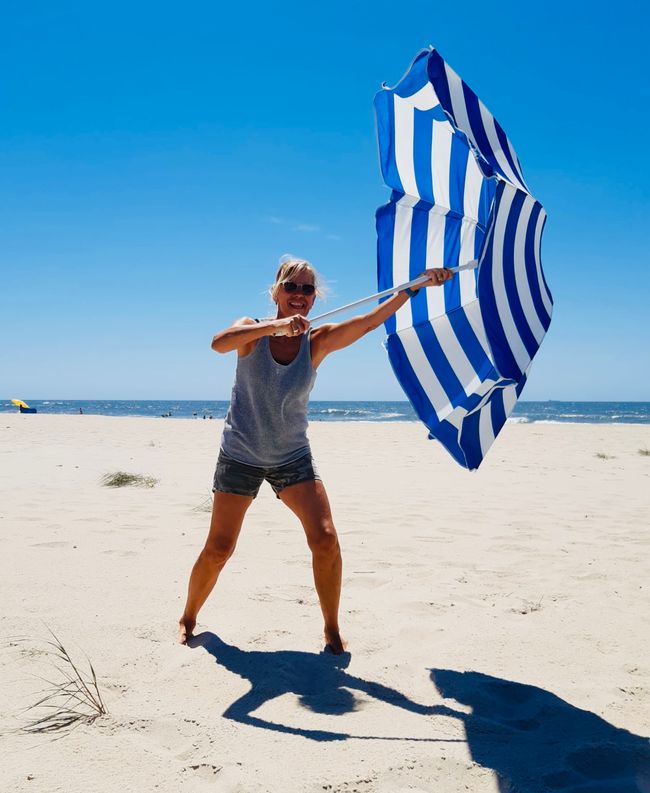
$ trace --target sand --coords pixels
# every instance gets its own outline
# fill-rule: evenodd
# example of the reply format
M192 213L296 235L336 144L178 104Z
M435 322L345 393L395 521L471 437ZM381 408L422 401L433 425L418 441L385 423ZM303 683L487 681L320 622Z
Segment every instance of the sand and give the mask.
M51 669L42 653L48 625L82 662L84 653L92 660L109 713L62 736L3 733L3 789L19 792L216 791L458 792L650 791L650 458L638 452L650 447L650 426L508 424L479 472L467 474L416 424L317 423L311 426L312 447L330 496L345 560L341 626L352 653L338 658L322 653L320 613L312 586L310 559L301 527L266 485L249 513L236 553L202 612L193 649L173 641L190 570L203 542L210 516L200 508L209 497L221 422L82 416L10 415L0 417L0 575L3 611L0 662L0 712L5 730L27 723L20 709L32 703L42 684L31 676ZM154 488L103 488L100 477L118 469L157 477Z

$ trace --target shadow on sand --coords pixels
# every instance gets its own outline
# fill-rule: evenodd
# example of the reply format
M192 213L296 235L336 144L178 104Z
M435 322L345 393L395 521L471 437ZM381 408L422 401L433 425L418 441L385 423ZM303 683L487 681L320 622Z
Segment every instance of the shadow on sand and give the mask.
M478 673L437 669L431 671L431 679L441 695L471 708L471 713L440 707L436 712L460 719L464 723L468 745L474 762L496 771L500 793L539 793L546 791L581 793L650 793L650 741L614 726L591 712L579 709L551 693L535 686L521 684Z
M422 715L433 714L437 709L413 702L397 690L350 675L345 671L352 658L348 652L338 656L323 652L319 654L294 651L245 651L226 643L213 633L205 632L192 638L188 644L192 647L203 647L222 666L250 682L251 690L230 705L223 714L224 717L244 724L295 735L318 741L331 741L351 739L382 740L403 740L433 742L464 742L457 739L392 737L365 735L352 735L348 733L298 728L269 721L252 714L265 703L288 693L295 693L303 707L313 712L332 715L340 715L355 711L359 704L350 689L361 692L391 705Z
M432 681L442 698L464 705L463 709L447 704L429 706L416 703L395 689L351 675L346 671L351 659L349 652L339 656L293 651L245 651L226 643L213 633L205 632L190 640L190 647L203 647L221 666L251 682L251 689L227 708L222 716L240 723L319 741L356 739L442 743L466 743L458 738L418 738L363 735L300 728L269 721L253 714L267 702L288 693L295 694L304 708L316 713L339 715L354 712L360 704L351 691L357 691L395 707L427 717L435 715L456 719L463 724L471 757L478 764L495 772L500 793L650 793L650 741L611 724L593 713L578 708L546 690L479 673L437 669L430 670Z

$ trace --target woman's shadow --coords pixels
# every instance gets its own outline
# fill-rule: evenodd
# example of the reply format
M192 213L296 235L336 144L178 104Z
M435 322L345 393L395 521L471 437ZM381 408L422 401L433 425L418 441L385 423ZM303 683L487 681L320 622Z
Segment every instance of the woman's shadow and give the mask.
M320 741L359 739L419 741L435 743L467 743L473 760L483 767L495 770L500 793L540 793L548 791L579 793L650 793L650 743L647 739L616 727L595 714L579 708L543 689L479 673L439 669L431 670L431 679L443 699L461 703L463 709L448 704L428 706L413 701L395 689L351 675L346 671L351 659L349 652L339 656L292 651L245 651L226 643L213 633L205 632L189 640L190 647L203 647L222 666L250 682L251 689L227 708L223 717L248 725ZM390 737L301 728L270 721L253 714L267 702L288 693L295 693L303 707L317 713L337 715L353 712L360 704L351 691L357 691L394 706L422 716L439 715L459 720L464 726L466 739Z
M288 693L296 694L302 706L313 712L331 715L340 715L355 711L360 705L350 689L361 692L384 702L417 714L425 715L435 713L437 709L416 703L395 689L351 675L345 671L351 660L349 652L338 656L323 652L319 654L294 651L245 651L227 643L211 632L204 632L192 638L188 643L190 647L202 647L216 659L217 663L251 683L251 689L227 708L222 716L244 724L295 735L318 741L345 740L351 738L386 740L415 740L435 742L449 742L444 739L392 738L368 735L360 736L342 732L306 729L269 721L253 714L265 703Z
M441 695L471 708L469 713L453 708L440 707L437 712L459 719L464 723L468 745L474 762L496 771L500 793L537 793L541 791L567 791L585 793L650 793L650 741L611 724L593 713L576 707L546 690L478 673L437 669L431 671L431 679Z

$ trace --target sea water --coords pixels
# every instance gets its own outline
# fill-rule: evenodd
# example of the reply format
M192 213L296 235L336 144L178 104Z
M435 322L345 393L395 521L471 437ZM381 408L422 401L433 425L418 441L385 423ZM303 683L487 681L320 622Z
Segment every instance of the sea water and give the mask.
M29 405L36 408L39 414L85 414L115 416L140 416L203 420L224 418L228 407L228 401L192 400L50 400L26 399ZM558 401L519 401L516 405L510 420L516 422L614 424L650 424L650 402L580 402ZM364 421L377 422L418 421L417 416L409 403L405 401L312 401L309 405L309 421ZM19 411L8 399L0 400L0 413L13 413Z

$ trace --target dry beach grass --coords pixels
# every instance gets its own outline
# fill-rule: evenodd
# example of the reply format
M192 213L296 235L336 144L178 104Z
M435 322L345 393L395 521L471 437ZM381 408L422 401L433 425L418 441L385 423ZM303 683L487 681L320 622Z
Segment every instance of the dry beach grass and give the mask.
M22 637L9 640L6 649L18 648L23 656L38 657L42 673L32 675L42 686L35 695L35 699L19 715L19 725L15 732L33 736L50 736L55 740L64 737L82 724L91 725L98 717L108 714L103 700L93 664L86 655L84 665L75 660L57 636L50 630L51 638L34 643L28 638Z
M153 477L145 475L129 473L124 471L119 471L106 474L102 477L101 484L107 487L124 487L128 486L147 487L154 487L158 480Z

